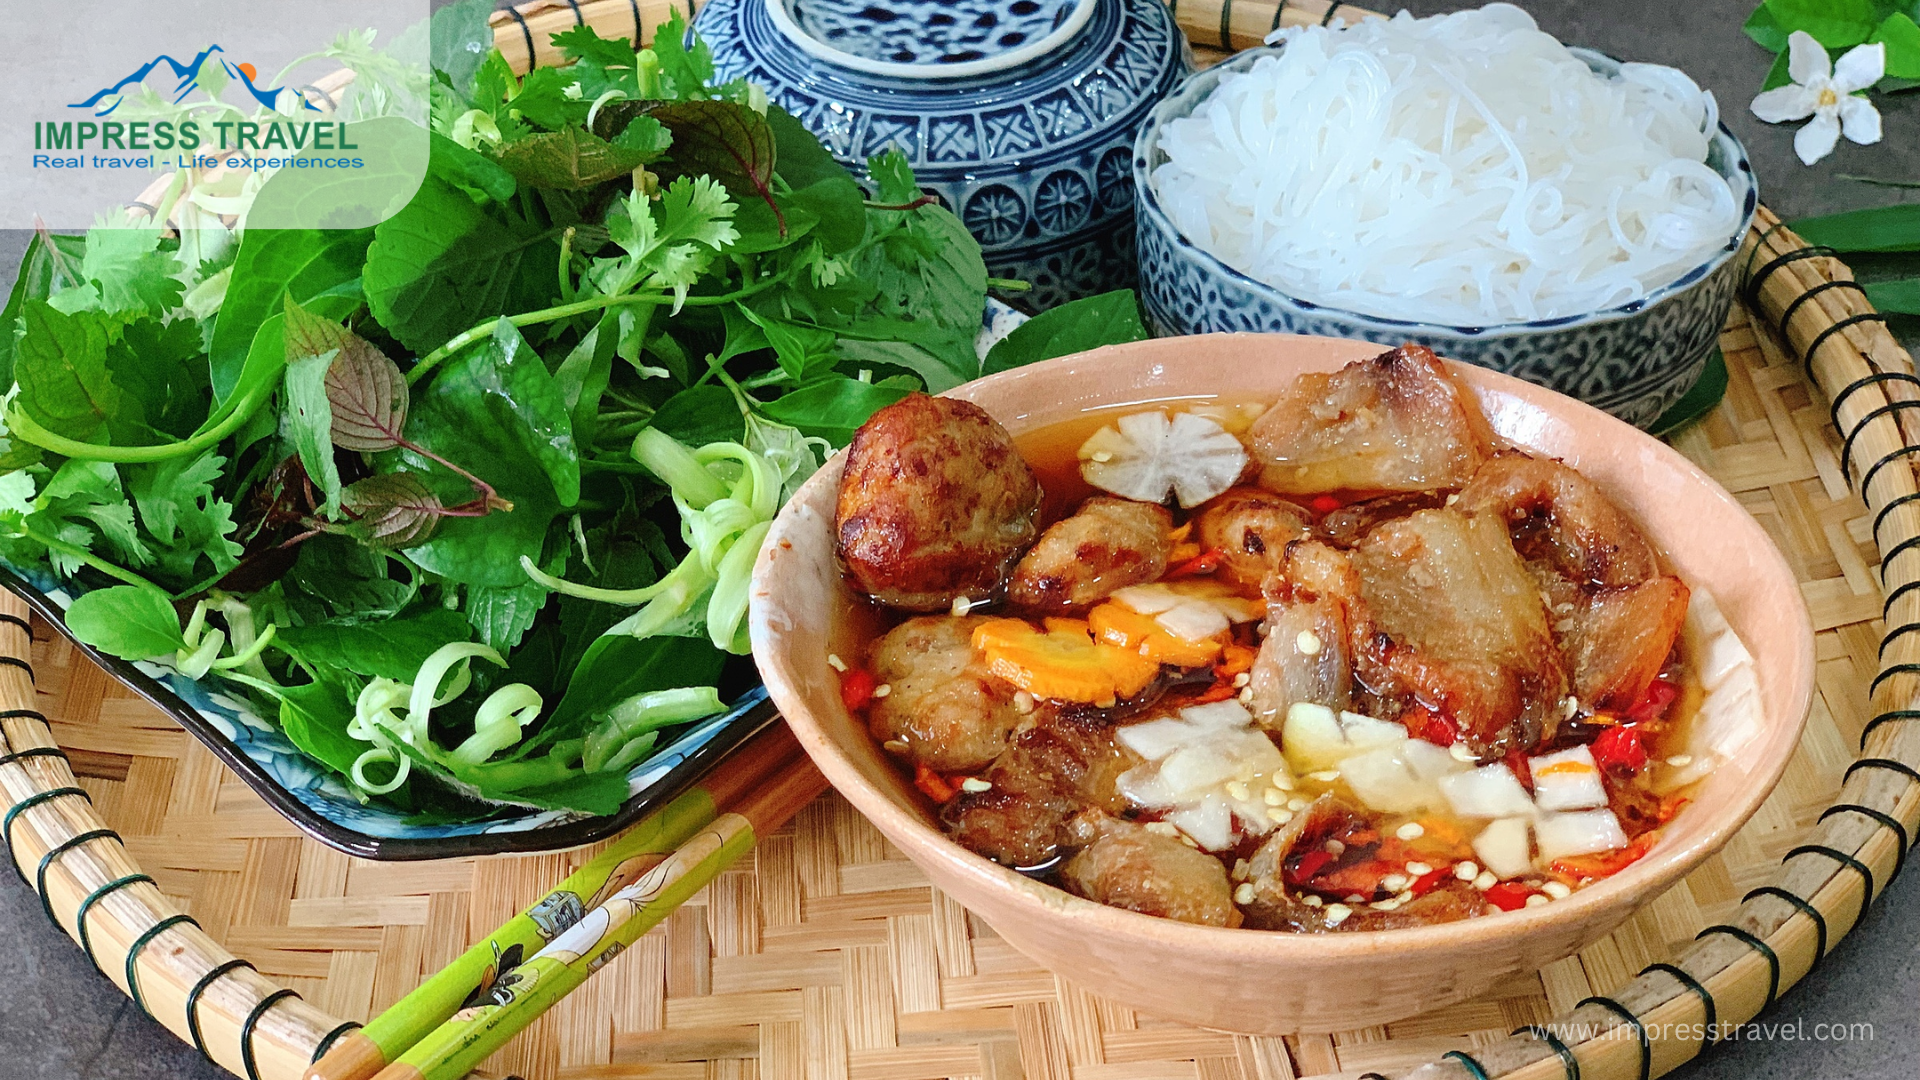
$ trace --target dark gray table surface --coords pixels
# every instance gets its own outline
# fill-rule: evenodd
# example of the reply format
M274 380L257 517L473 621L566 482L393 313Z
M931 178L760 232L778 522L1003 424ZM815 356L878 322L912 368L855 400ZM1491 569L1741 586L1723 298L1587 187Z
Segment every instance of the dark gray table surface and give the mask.
M1870 148L1843 142L1833 156L1809 169L1792 152L1793 125L1771 126L1756 121L1746 109L1770 61L1738 31L1750 0L1530 0L1524 4L1548 31L1571 43L1590 45L1620 58L1676 64L1717 95L1729 124L1749 147L1766 203L1786 218L1920 199L1920 191L1901 191L1839 179L1841 173L1920 179L1920 90L1882 103L1886 140ZM1731 1042L1672 1075L1689 1080L1807 1077L1909 1079L1920 1072L1920 877L1912 873L1894 882L1860 927L1835 948L1829 959L1761 1019L1783 1027L1773 1037ZM68 937L49 926L32 891L13 875L0 874L0 924L13 927L14 945L0 952L0 1080L92 1080L96 1078L215 1080L226 1075L143 1015L88 962ZM0 288L9 287L26 235L0 232ZM1813 1039L1821 1025L1871 1025L1843 1041ZM1457 3L1414 2L1416 15L1454 9Z

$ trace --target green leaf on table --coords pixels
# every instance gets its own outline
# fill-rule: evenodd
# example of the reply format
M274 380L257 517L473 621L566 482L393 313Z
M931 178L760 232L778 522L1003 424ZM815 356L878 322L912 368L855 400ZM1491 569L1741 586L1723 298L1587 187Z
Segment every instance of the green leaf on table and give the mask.
M1874 32L1868 43L1882 43L1885 47L1885 76L1901 79L1920 79L1920 25L1905 13L1895 12L1887 17Z
M1765 7L1772 16L1778 30L1785 34L1800 31L1807 32L1828 49L1842 49L1865 42L1882 18L1873 0L1765 0Z
M672 102L656 107L648 114L672 134L671 165L684 176L712 176L726 185L741 201L754 196L767 204L779 218L780 212L772 194L771 183L777 163L777 145L766 117L745 106L722 100Z
M1790 54L1783 49L1775 58L1762 84L1762 91L1774 89L1787 85L1792 82L1789 70Z
M1786 49L1788 44L1788 32L1781 27L1766 3L1762 2L1751 13L1742 28L1749 38L1769 51L1778 53Z
M1867 283L1865 287L1867 298L1876 309L1884 313L1893 313L1920 316L1920 277L1888 281Z
M280 628L275 641L285 652L310 665L325 665L368 677L383 677L410 683L426 659L444 644L471 641L471 626L460 613L435 606L425 606L383 621L339 621Z
M847 445L856 429L876 411L909 395L915 388L887 380L873 384L839 375L830 375L786 394L761 408L767 416L798 429L807 435L824 438L837 447Z
M1022 324L990 349L982 374L990 374L1107 345L1143 340L1148 336L1140 319L1138 299L1132 289L1122 289L1078 300L1047 310Z
M572 191L585 190L607 181L628 176L634 169L658 160L665 148L656 141L639 138L610 141L597 136L574 124L557 131L536 133L506 144L499 153L498 164L521 182L537 187Z
M345 318L359 300L343 293L316 303L316 298L360 276L374 231L260 229L245 231L238 248L228 289L215 322L209 357L214 398L222 403L237 395L251 350L264 322L282 311L283 298L289 297L325 318Z
M488 19L495 7L495 0L459 0L433 12L430 24L430 56L432 68L444 76L448 85L463 96L472 91L476 73L494 45L494 34Z
M27 300L22 309L23 334L16 347L14 375L20 390L14 404L52 433L83 441L95 441L121 413L124 395L111 379L107 366L107 346L117 336L118 323L95 310L64 314L42 300Z
M105 653L127 660L146 660L169 655L186 646L177 613L166 596L151 589L127 585L89 591L76 598L66 613L66 626L76 639Z
M1810 244L1829 246L1843 252L1887 252L1920 251L1920 204L1907 203L1798 220L1791 223L1792 229Z
M347 728L356 715L350 689L326 678L308 684L285 687L280 692L279 723L284 734L294 746L342 775L350 775L352 766L370 745L347 734Z
M500 312L536 310L558 300L557 268L559 249L557 238L505 209L479 207L464 192L430 175L404 210L376 227L362 278L367 300L376 318L408 349L423 354Z
M1729 382L1729 375L1722 351L1716 347L1710 356L1701 377L1682 398L1656 419L1647 429L1650 434L1663 438L1712 412L1725 396Z

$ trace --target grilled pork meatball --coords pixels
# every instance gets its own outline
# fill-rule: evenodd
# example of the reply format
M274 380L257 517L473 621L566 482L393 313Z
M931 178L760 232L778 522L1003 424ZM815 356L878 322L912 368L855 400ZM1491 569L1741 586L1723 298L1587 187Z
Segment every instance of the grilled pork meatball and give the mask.
M945 610L958 598L983 599L999 594L1011 566L1035 537L1042 493L1039 483L1004 428L978 406L961 400L916 394L878 411L856 432L849 448L835 515L836 554L853 585L887 606L917 611Z
M1043 711L1035 714L1035 724L1013 735L1008 748L983 776L990 786L984 791L964 791L942 809L951 837L967 848L1011 867L1036 867L1050 862L1070 840L1067 831L1069 819L1087 805L1118 813L1127 804L1117 790L1117 778L1137 760L1116 743L1113 726L1096 717L1057 714Z
M910 760L941 772L968 772L987 766L1006 749L1008 735L1023 717L1013 705L1015 687L989 674L970 644L973 630L985 617L922 616L911 619L884 635L873 647L869 664L878 682L891 686L890 694L872 702L868 722L879 739L904 743Z
M1303 509L1291 501L1258 488L1242 487L1231 489L1209 503L1195 519L1195 538L1203 549L1218 549L1222 554L1221 573L1231 581L1256 587L1277 567L1286 543L1310 534L1310 518Z
M1084 845L1062 866L1061 879L1072 892L1096 902L1132 911L1201 925L1228 926L1236 919L1230 885L1221 861L1176 839L1094 810L1076 817L1068 828L1074 842Z
M1120 588L1156 580L1165 571L1171 547L1172 516L1165 507L1125 499L1100 496L1087 499L1075 514L1050 526L1015 567L1009 593L1011 602L1039 613L1062 614L1098 603Z

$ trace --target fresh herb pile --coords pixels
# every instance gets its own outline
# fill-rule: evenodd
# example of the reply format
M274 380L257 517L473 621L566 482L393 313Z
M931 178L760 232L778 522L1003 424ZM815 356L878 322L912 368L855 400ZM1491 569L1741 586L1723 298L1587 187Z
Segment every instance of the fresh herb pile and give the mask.
M918 389L939 392L987 371L1142 334L1131 294L1111 294L1047 313L1000 344L984 366L973 350L990 282L977 245L955 217L921 192L899 154L873 159L869 196L800 124L743 82L714 86L712 60L675 17L643 51L580 26L554 37L572 63L516 77L491 43L486 0L470 0L435 16L429 176L400 213L365 230L231 230L206 213L178 231L103 223L83 237L39 236L0 317L0 385L9 384L0 452L0 559L72 582L71 632L105 652L222 680L354 792L426 821L471 818L502 804L609 814L628 796L627 770L753 680L744 630L749 572L773 515L793 490L876 409Z

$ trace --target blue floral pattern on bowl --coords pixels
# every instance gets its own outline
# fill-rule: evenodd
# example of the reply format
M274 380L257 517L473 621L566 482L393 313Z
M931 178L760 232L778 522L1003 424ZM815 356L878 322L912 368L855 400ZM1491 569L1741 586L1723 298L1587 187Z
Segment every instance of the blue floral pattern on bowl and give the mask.
M317 840L353 856L382 860L408 860L564 849L605 838L680 794L734 747L778 717L762 688L754 688L726 712L689 725L661 750L629 771L629 799L617 814L599 818L558 811L506 809L472 822L415 824L398 810L360 803L339 779L294 748L277 726L258 716L247 702L223 693L212 679L196 682L164 663L128 662L102 654L75 640L75 647L186 728L271 806ZM62 614L77 594L72 583L55 579L49 572L0 563L0 581L70 639Z
M1190 52L1162 0L930 0L877 7L861 0L709 0L693 26L713 52L719 78L747 78L816 133L835 157L861 177L868 157L895 146L907 155L923 187L939 197L981 242L991 273L1033 283L1025 300L1037 309L1135 283L1132 150L1135 135L1155 103L1191 68ZM975 43L958 31L990 19L999 36Z
M1167 159L1159 147L1160 131L1173 119L1189 115L1226 73L1241 70L1277 50L1256 48L1193 77L1156 108L1137 140L1133 161L1142 298L1152 332L1163 335L1240 331L1291 333L1361 339L1391 345L1417 341L1450 358L1498 370L1572 396L1645 429L1682 398L1704 372L1737 291L1739 271L1732 258L1749 229L1758 203L1757 183L1743 147L1724 123L1711 141L1707 164L1728 180L1743 206L1741 226L1712 258L1638 301L1597 313L1486 327L1459 327L1385 318L1326 306L1296 298L1233 269L1183 236L1156 202L1148 182L1151 171ZM1575 48L1573 52L1602 74L1617 71L1620 63L1595 51Z

